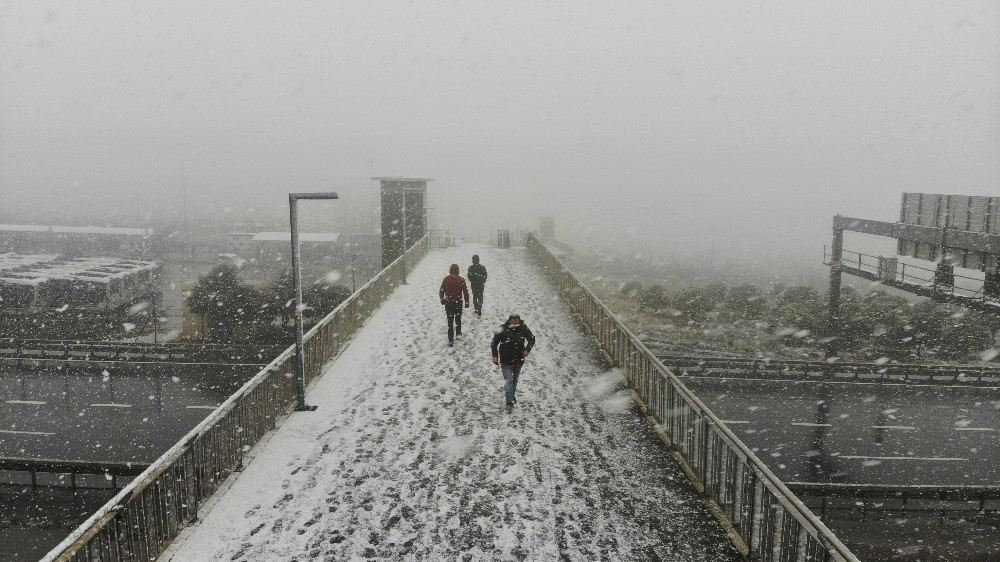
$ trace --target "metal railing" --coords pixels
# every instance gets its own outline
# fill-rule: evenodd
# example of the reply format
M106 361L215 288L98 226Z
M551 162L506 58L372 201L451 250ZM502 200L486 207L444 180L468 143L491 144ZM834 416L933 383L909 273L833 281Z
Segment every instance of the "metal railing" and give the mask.
M910 286L965 299L981 301L988 301L983 292L983 280L959 274L952 274L954 282L948 285L935 284L935 270L897 260L894 265L892 271L884 272L880 270L880 257L850 250L843 249L841 263L845 271L855 271L868 274L873 278L881 278L887 272L889 276L889 282L905 286ZM823 265L831 265L832 256L828 247L824 245L823 254Z
M213 494L230 474L241 469L244 457L263 435L275 427L277 419L295 406L294 345L283 352L117 494L43 558L43 562L58 561L146 562L156 559L184 527L197 519L199 507ZM374 313L402 281L402 258L406 258L412 267L428 252L428 240L425 236L313 327L304 337L305 370L308 381L319 375L324 364L340 352L369 316Z
M10 338L0 338L0 359L23 360L27 362L34 360L74 360L115 362L154 361L216 363L266 364L283 350L285 346L265 345L232 345L208 343L147 343L58 340L30 340Z
M893 363L834 362L779 359L775 360L755 359L715 358L700 356L661 354L656 355L664 365L677 371L682 376L722 377L732 379L753 379L806 380L819 381L909 383L922 385L935 384L982 386L994 387L1000 384L1000 367Z
M653 419L662 435L679 455L694 484L731 524L740 541L734 541L743 554L754 560L769 562L858 561L848 548L758 459L754 453L669 370L642 343L568 268L533 235L528 235L527 248L557 287L614 365L622 369L645 414Z
M786 485L823 517L835 514L847 514L863 519L867 514L890 512L896 515L908 513L927 513L965 517L973 514L1000 515L1000 486L990 485L897 485L799 482L790 482Z
M106 462L21 458L0 458L0 485L13 484L28 485L34 492L40 487L63 487L72 489L83 488L97 488L113 490L119 489L119 477L124 477L125 482L142 473L149 465L140 463L122 462ZM27 482L20 481L16 476L24 475Z

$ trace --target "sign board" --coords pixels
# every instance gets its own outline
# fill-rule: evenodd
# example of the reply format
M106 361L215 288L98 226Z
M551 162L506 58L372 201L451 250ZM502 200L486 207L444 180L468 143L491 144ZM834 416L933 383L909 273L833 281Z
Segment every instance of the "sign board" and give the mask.
M1000 234L1000 197L911 193L903 193L900 214L900 223L943 228L978 233ZM947 234L943 231L944 247L947 251L948 261L953 265L969 269L988 270L996 270L999 256L980 252L949 249L947 245ZM898 242L898 254L935 262L941 257L941 245L900 238Z

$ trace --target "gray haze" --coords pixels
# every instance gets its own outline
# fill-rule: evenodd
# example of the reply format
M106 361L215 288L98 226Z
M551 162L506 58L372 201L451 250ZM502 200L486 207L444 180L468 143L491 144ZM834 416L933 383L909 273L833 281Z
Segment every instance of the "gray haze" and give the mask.
M535 227L538 215L554 214L561 234L597 245L630 244L630 251L680 256L701 254L818 263L834 212L894 220L902 190L997 195L1000 176L1000 2L579 2L135 2L22 1L0 3L0 221L53 220L130 225L179 216L184 198L193 214L285 216L287 191L338 190L345 199L337 205L365 217L374 205L371 175L429 176L434 220L476 238L499 226Z

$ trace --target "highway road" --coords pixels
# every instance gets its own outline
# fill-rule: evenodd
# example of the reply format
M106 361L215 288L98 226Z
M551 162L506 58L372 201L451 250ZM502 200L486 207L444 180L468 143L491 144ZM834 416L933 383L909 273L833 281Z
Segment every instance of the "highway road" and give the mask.
M255 372L256 367L189 366L160 364L146 367L127 366L103 368L9 368L0 372L0 457L149 463L178 440Z
M1000 478L995 460L1000 454L1000 388L976 388L940 385L926 386L881 383L741 380L719 378L683 377L684 382L785 482L836 482L878 484L974 485L998 485Z

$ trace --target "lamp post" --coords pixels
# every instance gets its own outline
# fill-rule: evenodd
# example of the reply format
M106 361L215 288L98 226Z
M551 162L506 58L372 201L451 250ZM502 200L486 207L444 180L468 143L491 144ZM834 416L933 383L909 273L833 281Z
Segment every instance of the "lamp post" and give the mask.
M318 199L323 200L338 199L337 193L333 192L319 193L289 193L290 222L293 282L295 290L295 307L294 312L296 336L296 347L295 360L297 401L295 411L313 411L317 407L307 405L305 401L305 389L306 383L305 374L303 340L302 305L302 298L300 253L298 229L297 204L298 199Z

